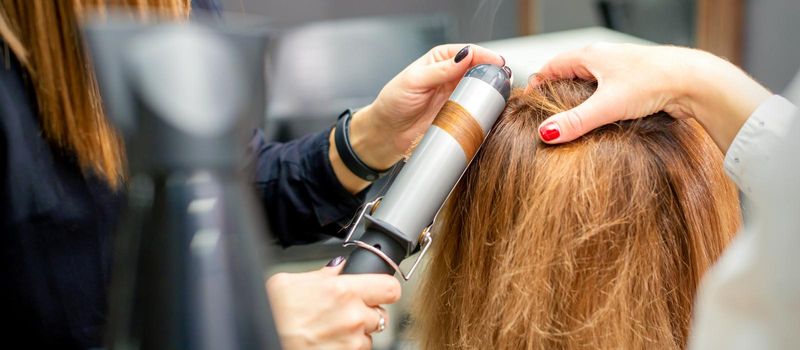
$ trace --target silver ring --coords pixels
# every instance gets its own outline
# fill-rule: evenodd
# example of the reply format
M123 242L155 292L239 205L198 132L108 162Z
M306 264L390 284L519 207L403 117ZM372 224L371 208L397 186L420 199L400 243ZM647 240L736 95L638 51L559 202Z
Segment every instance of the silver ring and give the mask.
M385 330L386 325L386 321L382 313L381 312L379 307L375 307L374 310L378 313L379 317L378 326L376 330L371 333L373 334L380 333Z

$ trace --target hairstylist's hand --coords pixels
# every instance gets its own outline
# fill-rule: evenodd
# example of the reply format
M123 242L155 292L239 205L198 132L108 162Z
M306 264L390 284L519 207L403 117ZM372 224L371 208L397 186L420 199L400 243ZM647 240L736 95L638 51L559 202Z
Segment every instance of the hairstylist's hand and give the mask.
M504 59L496 53L476 45L456 44L436 46L419 59L412 63L396 76L384 87L375 101L355 114L351 122L350 137L354 150L365 163L375 169L386 169L400 160L416 138L427 130L437 113L468 69L478 64L489 63L504 66ZM368 183L356 178L348 180L346 167L337 162L338 154L332 151L331 158L337 176L352 193L365 187Z
M393 303L399 300L401 292L400 284L396 278L388 275L367 274L359 275L339 275L344 259L340 257L331 261L330 265L338 263L338 265L307 273L280 273L273 276L267 281L267 289L277 328L284 349L372 349L372 340L370 334L378 330L381 314L388 325L389 316L379 305Z
M734 65L714 55L698 50L668 46L644 46L628 44L595 44L580 50L564 53L554 58L530 79L528 89L547 79L568 79L577 78L597 81L598 87L594 95L574 109L552 116L543 122L539 129L542 140L549 143L559 143L571 141L600 126L622 120L644 117L663 110L676 118L696 118L722 150L726 150L745 121L760 103L770 96L770 92L753 80Z

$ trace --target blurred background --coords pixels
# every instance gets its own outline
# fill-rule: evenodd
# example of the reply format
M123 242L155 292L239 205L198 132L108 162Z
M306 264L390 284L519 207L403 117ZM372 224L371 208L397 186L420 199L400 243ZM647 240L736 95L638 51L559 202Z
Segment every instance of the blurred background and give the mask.
M526 84L527 77L557 53L599 41L650 44L670 44L702 48L724 57L738 65L777 94L785 90L800 65L800 46L797 39L800 2L795 0L393 0L194 0L226 12L251 14L267 17L276 39L267 63L271 89L269 106L264 119L265 131L271 140L284 141L329 128L344 109L364 106L373 100L382 86L407 65L436 45L453 42L476 43L493 49L504 55L514 72L516 85ZM340 240L333 238L323 243L275 251L279 264L270 271L306 271L319 268L332 257L346 254ZM408 302L413 300L415 281L404 283L404 302L390 309L393 318L390 329L375 337L375 349L414 349L414 343L405 334ZM370 196L375 197L386 184L381 182L373 186Z
M226 12L253 14L268 18L280 37L274 53L273 67L280 67L273 78L282 88L273 90L275 97L268 116L270 121L291 118L298 119L296 125L278 124L270 130L273 139L284 140L318 129L315 116L368 104L387 80L434 45L450 42L480 43L500 51L511 63L518 78L525 78L521 74L531 72L555 53L597 41L618 41L643 42L699 47L724 57L740 66L773 91L780 91L788 86L800 60L800 47L792 44L800 7L795 0L404 0L194 0L198 3L210 3ZM555 35L546 40L535 41L541 51L524 50L524 41L505 43L501 40L545 34L568 34L572 31L587 28L594 30L563 36Z

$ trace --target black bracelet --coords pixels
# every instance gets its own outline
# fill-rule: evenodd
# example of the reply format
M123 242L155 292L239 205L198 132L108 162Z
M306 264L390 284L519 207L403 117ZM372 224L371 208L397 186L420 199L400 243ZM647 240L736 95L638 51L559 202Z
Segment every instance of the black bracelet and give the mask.
M334 140L336 148L340 158L346 167L355 175L364 180L372 182L380 178L388 172L383 172L373 169L367 165L360 159L352 148L349 137L349 126L352 116L352 112L349 108L339 116L334 133Z

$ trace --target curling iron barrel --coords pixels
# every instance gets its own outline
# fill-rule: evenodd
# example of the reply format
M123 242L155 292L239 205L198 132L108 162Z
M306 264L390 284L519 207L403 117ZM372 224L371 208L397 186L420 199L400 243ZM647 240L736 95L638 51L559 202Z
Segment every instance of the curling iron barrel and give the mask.
M380 273L393 274L399 271L404 279L409 279L416 265L406 274L399 270L399 263L422 245L421 259L431 241L429 228L442 205L464 172L506 105L510 92L511 78L510 71L500 66L484 64L472 68L465 75L439 113L384 197L367 205L359 215L346 240L345 246L356 246L346 263L343 272L348 274L367 273ZM352 234L363 218L365 231L359 240L351 240Z

